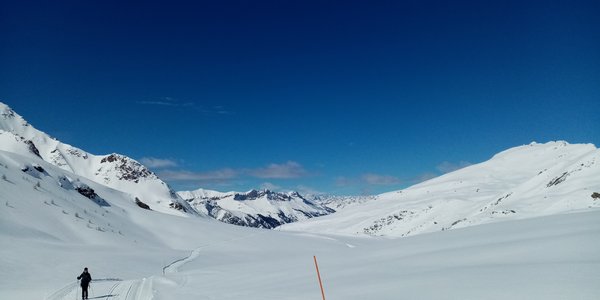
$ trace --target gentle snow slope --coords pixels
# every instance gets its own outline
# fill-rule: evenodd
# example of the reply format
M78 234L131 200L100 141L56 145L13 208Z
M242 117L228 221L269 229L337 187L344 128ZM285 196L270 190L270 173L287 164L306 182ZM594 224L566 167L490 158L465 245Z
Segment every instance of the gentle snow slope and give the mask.
M350 207L332 215L297 223L287 224L278 228L282 230L305 231L353 235L358 234L379 235L397 237L464 227L494 222L529 218L600 207L600 201L591 197L594 192L600 192L600 150L590 144L569 144L565 142L551 142L544 144L532 144L513 148L498 154L488 161L459 170L402 190L379 195L376 200Z

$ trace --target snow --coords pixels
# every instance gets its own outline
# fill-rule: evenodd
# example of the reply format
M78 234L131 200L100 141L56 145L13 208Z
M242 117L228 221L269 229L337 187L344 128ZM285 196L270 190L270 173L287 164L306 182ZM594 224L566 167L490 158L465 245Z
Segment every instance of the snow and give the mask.
M142 185L122 186L104 182L84 171L83 161L95 157L80 150L81 160L72 157L64 161L78 162L68 168L49 159L39 139L40 158L21 145L20 135L0 129L0 283L0 299L77 299L80 292L75 278L87 266L93 278L90 299L160 299L321 299L312 255L317 257L327 299L597 299L600 294L600 210L590 194L597 191L597 150L591 145L536 144L531 151L525 148L499 154L482 166L472 166L405 190L378 196L376 200L351 205L340 212L342 219L325 216L329 223L317 230L292 232L259 229L228 225L209 218L182 213L174 214L159 203L151 201L152 210L141 209L133 201ZM434 220L454 220L463 209L472 223L445 231L433 230L401 238L360 235L342 235L344 226L356 226L358 213L368 220L381 212L398 212L404 205L420 206L433 204L434 208L418 218ZM488 206L487 211L519 210L519 217L478 214L479 208ZM7 130L25 121L1 123L9 108L0 103L0 126ZM420 198L434 190L449 194L456 188L457 196ZM98 198L84 196L76 187L93 189ZM480 188L481 197L468 198L475 186ZM548 186L564 173L569 173L560 183ZM513 193L496 205L491 205L509 191ZM487 178L481 169L495 170ZM536 167L535 171L525 169L526 164ZM97 170L99 165L93 162L89 166ZM523 156L518 162L511 159Z
M398 237L497 222L529 218L599 208L600 203L591 197L592 193L600 190L600 150L590 144L570 144L561 141L542 144L533 144L512 148L496 155L491 159L401 190L378 195L373 201L369 201L343 209L337 213L319 218L285 225L278 228L282 230L351 235L372 235Z
M195 191L184 191L178 192L179 196L187 201L199 212L213 217L218 220L228 223L253 227L270 228L281 224L299 220L304 220L313 217L325 215L334 211L327 208L309 201L299 194L295 192L284 193L267 190L251 190L247 192L229 192L225 193L211 190L200 189Z
M104 155L94 155L72 146L63 143L38 130L25 121L21 116L4 104L0 102L0 150L16 153L30 157L39 157L29 149L33 146L42 159L62 169L79 175L115 189L131 194L133 199L138 198L143 202L149 205L152 209L166 213L184 216L191 214L195 214L195 210L184 201L164 182L148 169L135 160L118 154ZM188 214L172 209L170 204L177 204L183 207Z

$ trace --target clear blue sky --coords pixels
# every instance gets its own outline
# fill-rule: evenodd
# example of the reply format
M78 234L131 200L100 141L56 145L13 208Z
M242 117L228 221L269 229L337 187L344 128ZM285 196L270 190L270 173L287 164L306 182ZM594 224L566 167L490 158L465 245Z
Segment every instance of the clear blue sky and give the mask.
M533 141L566 140L572 143L600 143L600 5L598 1L439 1L224 1L166 2L93 1L53 2L1 1L0 14L0 98L35 126L63 141L95 154L122 153L144 162L178 190L204 187L219 190L243 190L262 187L343 194L376 193L398 189L469 163L483 162L499 151Z

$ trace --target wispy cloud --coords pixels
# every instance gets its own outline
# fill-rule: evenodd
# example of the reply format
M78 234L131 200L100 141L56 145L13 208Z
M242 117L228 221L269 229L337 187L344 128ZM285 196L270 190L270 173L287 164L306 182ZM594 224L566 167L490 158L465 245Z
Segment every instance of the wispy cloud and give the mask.
M161 178L165 180L180 181L223 181L233 179L239 176L239 172L233 169L227 168L222 169L204 172L194 172L182 170L166 170L162 171L158 174Z
M163 179L169 181L181 181L222 182L243 177L250 177L264 179L292 179L310 176L310 173L299 163L292 161L280 164L272 163L264 167L251 169L245 168L225 168L209 171L204 171L200 172L184 170L162 170L157 174ZM146 162L154 163L166 167L172 161L168 160L153 159L147 158ZM262 187L274 190L279 190L282 188L272 183L265 182Z
M148 99L136 101L136 103L140 105L155 106L159 106L177 108L188 108L192 111L196 113L200 113L206 115L232 115L236 113L223 105L213 105L202 103L199 101L185 101L171 97L156 97L158 98Z
M164 168L175 167L179 164L177 162L171 159L163 159L152 157L144 157L140 159L141 163L150 168Z
M273 191L278 191L282 189L282 187L278 185L274 184L270 182L265 182L260 185L261 190L262 189L265 189Z
M304 177L309 175L309 174L302 165L296 162L292 161L288 161L288 162L281 164L272 163L265 167L255 169L247 170L247 173L251 176L259 178L272 179L288 179Z
M308 186L304 185L298 185L297 184L296 189L301 195L317 195L322 194L324 193L320 191Z
M436 169L442 173L448 173L472 165L472 163L465 161L454 162L444 161L436 166Z
M357 183L357 180L343 176L339 176L339 177L334 178L334 182L335 186L341 187L345 187L349 186L354 185Z
M234 113L221 105L216 105L209 108L200 108L199 111L206 114L213 114L226 115L230 115Z
M342 176L334 178L334 182L335 186L341 187L356 186L373 186L392 185L396 185L400 184L404 182L403 180L397 177L389 175L385 175L373 173L365 173L358 177L348 177Z
M417 183L418 183L426 181L430 179L432 179L439 176L440 175L432 172L427 172L416 176L413 180L410 181Z
M194 106L194 102L186 102L170 97L159 97L161 98L154 99L137 101L136 104L149 105L168 106L175 107L189 107Z
M401 183L403 181L398 178L398 177L387 175L383 175L372 173L366 173L361 176L361 179L366 183L370 185L396 185Z

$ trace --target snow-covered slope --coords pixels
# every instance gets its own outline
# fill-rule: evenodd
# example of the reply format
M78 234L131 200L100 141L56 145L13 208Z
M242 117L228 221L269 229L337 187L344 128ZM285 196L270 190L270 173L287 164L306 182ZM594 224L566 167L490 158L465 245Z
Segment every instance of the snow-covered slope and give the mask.
M593 192L600 192L600 150L590 144L570 144L561 141L542 144L535 143L510 149L502 152L485 162L456 171L402 190L379 195L376 201L371 201L345 209L335 214L320 218L282 226L280 230L324 232L340 234L359 234L393 236L397 237L464 227L494 222L527 218L564 213L600 207L600 200L592 197Z
M95 271L94 279L137 276L144 273L150 274L159 273L164 263L185 255L187 250L208 240L212 241L234 239L249 233L237 227L227 230L220 230L224 225L210 218L202 217L185 218L142 208L136 204L132 195L111 188L51 164L36 156L23 155L0 150L0 245L0 299L61 299L67 293L75 293L77 285L73 280L85 265ZM142 277L128 283L140 286ZM144 295L152 295L152 289L144 291ZM117 294L114 299L125 299L125 294L120 298ZM150 299L142 297L129 299ZM96 288L102 285L98 282Z
M268 190L252 190L244 193L238 192L228 192L226 193L202 189L192 191L186 191L178 192L179 196L187 201L200 212L208 215L218 220L226 223L244 226L263 228L274 228L283 224L325 215L334 212L334 210L314 203L306 199L297 192L281 193L275 192Z
M109 155L93 155L75 147L63 143L38 130L32 126L8 106L0 102L0 150L16 153L30 157L40 158L62 169L131 195L134 202L137 197L139 202L149 205L151 209L166 213L179 215L196 214L195 210L179 197L170 187L147 168L138 162L128 157L114 153Z

